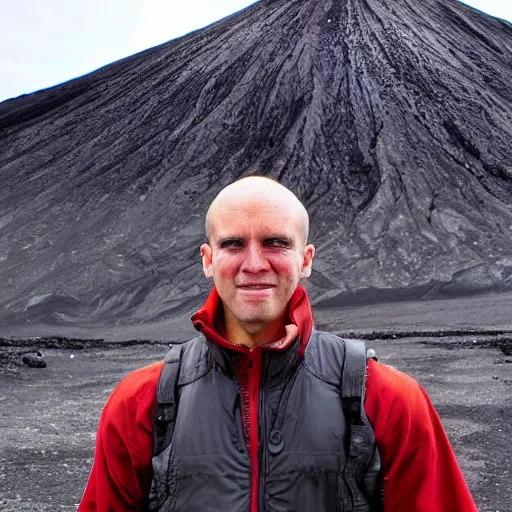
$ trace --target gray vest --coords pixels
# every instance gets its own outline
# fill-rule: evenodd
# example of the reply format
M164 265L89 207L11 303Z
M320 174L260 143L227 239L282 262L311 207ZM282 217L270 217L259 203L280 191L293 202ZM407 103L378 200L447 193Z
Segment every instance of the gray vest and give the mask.
M313 330L303 358L298 357L299 340L283 352L264 351L259 410L260 439L259 456L259 512L374 512L382 510L379 476L380 462L373 433L363 409L367 355L363 342L341 339L331 334ZM240 394L234 368L236 353L209 342L202 336L184 344L173 347L166 357L158 389L158 406L154 428L153 478L148 509L152 512L204 512L209 511L246 512L250 510L251 468L248 450L244 440Z

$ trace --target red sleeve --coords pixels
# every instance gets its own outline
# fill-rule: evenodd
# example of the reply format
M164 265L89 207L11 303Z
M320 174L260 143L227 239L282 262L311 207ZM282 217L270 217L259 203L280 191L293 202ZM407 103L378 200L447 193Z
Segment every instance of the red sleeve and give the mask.
M381 458L384 481L384 512L477 512L477 510L440 420L426 393L416 381L394 368L370 360L368 365L365 410L374 430L377 444Z
M92 470L82 499L77 512L114 512L139 511L147 501L152 477L151 459L152 455L152 428L156 388L163 362L159 362L131 373L121 381L109 398L103 410L100 420L97 434L95 455Z

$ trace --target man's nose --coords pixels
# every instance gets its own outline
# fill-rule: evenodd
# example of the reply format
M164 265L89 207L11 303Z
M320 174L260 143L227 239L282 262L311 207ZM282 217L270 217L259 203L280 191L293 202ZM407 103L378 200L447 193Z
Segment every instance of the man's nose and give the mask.
M245 256L242 265L242 270L246 272L256 273L269 269L269 263L264 254L262 248L255 244L251 244L246 247Z

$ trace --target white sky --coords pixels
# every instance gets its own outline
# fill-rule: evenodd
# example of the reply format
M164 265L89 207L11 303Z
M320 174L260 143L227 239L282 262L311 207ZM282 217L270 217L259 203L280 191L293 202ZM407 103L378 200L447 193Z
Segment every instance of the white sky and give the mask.
M0 101L54 85L89 72L102 66L200 28L249 5L256 0L157 0L0 0ZM512 0L465 0L468 4L495 16L512 21Z

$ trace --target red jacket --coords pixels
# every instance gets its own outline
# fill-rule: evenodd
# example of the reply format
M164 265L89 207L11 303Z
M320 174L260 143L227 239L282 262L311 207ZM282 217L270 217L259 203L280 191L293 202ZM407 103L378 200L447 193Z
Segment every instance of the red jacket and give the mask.
M416 381L394 368L370 360L368 365L365 411L373 427L382 463L384 482L385 512L477 512L476 508L439 418L426 393ZM140 510L147 498L152 478L152 428L155 411L156 388L163 363L159 362L128 374L116 388L106 403L99 423L93 467L78 512L119 512ZM253 472L252 512L257 512L258 466L258 395L262 349L249 350L231 345L220 335L221 329L215 327L220 300L214 289L204 306L192 318L195 325L210 341L226 345L241 353L237 369L244 401L244 421ZM313 325L312 313L306 293L300 286L290 301L289 310L290 322L299 328L304 350Z

